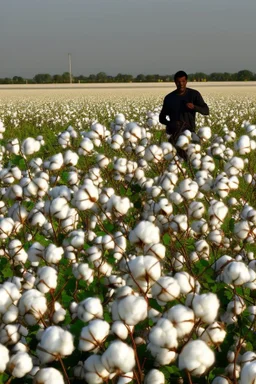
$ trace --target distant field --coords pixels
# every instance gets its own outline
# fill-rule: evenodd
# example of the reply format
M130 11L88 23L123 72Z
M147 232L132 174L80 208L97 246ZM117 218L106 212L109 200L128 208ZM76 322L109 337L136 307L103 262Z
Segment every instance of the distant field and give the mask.
M122 97L157 96L162 96L176 88L175 87L174 83L121 83L115 84L53 84L21 85L0 85L0 99L13 98L53 98L59 97L62 98L71 98L97 96L110 96ZM250 96L256 96L256 82L211 82L206 83L188 83L188 87L198 89L204 96L219 95Z

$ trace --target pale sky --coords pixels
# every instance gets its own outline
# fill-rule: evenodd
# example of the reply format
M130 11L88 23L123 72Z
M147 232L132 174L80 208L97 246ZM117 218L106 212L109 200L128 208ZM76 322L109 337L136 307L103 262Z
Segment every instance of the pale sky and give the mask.
M68 53L71 54L73 76L95 74L102 71L114 76L120 73L136 75L141 74L172 74L181 69L189 73L201 71L208 74L214 72L236 72L246 68L256 73L256 0L107 0L0 0L0 51L1 55L0 77L20 76L30 78L39 73L60 74L69 71Z

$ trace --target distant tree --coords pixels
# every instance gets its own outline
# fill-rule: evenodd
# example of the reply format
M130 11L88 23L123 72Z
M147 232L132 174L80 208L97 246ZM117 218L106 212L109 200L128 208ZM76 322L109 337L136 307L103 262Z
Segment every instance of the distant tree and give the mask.
M108 78L107 74L104 72L99 72L96 76L96 82L100 83L104 83L107 82Z
M45 83L52 83L52 79L53 80L51 75L49 74L38 74L34 76L34 78L35 82L40 84Z
M237 73L237 80L240 81L246 81L255 80L255 76L251 71L247 70L242 70Z
M62 83L70 83L70 76L69 72L65 72L61 75L62 81Z
M18 76L14 76L12 80L14 84L24 84L25 82L25 81L22 77Z
M62 76L58 74L54 74L56 75L53 75L52 79L54 83L62 83Z
M146 79L144 74L141 74L137 75L137 76L135 80L138 82L145 82Z
M114 81L115 79L115 82L132 82L133 80L133 76L128 74L124 74L118 73L116 77L115 75Z

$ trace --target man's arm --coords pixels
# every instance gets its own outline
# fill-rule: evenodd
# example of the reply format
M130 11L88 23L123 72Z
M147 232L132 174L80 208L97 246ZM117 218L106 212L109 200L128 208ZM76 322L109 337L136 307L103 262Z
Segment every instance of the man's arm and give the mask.
M203 99L200 93L198 91L195 102L194 107L195 112L197 112L203 115L209 115L209 108L208 106Z
M159 122L164 125L167 125L171 122L165 118L167 117L165 116L169 116L169 112L166 100L166 97L164 100L162 109L159 115Z

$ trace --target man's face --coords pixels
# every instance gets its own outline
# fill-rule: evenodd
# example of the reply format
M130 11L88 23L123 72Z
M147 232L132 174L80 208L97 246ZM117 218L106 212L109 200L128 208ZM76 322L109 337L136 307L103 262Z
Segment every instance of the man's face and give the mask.
M181 77L180 77L176 79L175 83L178 91L181 93L185 92L186 88L187 80L185 76Z

